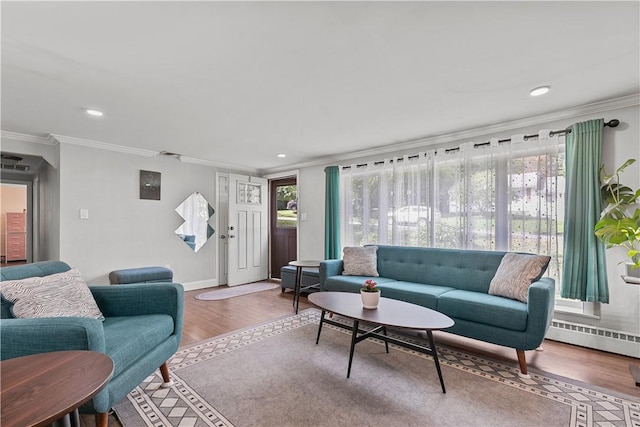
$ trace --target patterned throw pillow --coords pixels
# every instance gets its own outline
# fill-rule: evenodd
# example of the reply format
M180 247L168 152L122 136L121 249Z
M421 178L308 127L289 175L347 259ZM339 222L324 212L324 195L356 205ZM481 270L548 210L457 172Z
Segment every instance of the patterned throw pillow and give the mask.
M532 282L539 280L546 270L551 258L546 256L527 254L507 253L503 258L490 284L488 293L492 295L496 295L518 300L523 302L527 302L528 294L528 289Z
M78 269L71 269L66 272L40 277L33 277L20 280L10 280L0 282L0 292L5 299L13 303L12 311L16 318L74 317L88 317L104 321L104 317L97 305L87 285L82 278Z
M374 277L378 277L379 275L377 269L377 246L369 246L365 247L345 247L343 250L343 275L367 276Z

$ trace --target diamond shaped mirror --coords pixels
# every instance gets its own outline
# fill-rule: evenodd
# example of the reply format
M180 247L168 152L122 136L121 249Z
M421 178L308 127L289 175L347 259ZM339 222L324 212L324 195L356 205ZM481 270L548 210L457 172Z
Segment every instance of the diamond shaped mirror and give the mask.
M174 210L186 221L174 232L196 253L214 234L214 230L208 223L209 219L213 216L214 210L203 196L198 192L194 192Z

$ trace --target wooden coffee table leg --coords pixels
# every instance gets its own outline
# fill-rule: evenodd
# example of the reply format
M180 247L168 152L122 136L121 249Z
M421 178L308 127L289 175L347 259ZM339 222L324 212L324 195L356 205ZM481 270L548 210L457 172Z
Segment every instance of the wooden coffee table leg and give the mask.
M437 351L433 335L431 330L426 330L429 341L431 349L431 354L433 358L437 371L442 389L443 393L446 393L445 386L440 366L437 354Z
M349 362L348 367L347 378L349 378L350 374L355 347L359 324L358 320L354 319L354 322L352 332L352 337L350 351Z

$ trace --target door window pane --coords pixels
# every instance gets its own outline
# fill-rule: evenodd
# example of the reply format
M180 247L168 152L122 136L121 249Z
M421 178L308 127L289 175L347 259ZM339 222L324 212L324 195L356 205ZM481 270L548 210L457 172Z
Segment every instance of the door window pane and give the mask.
M277 186L276 191L277 217L276 228L297 228L297 222L298 203L297 196L297 185L285 185Z

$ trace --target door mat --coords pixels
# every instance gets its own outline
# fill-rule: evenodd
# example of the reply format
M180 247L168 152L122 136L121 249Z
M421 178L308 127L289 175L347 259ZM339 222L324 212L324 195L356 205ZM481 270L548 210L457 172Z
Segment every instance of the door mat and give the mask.
M235 286L202 293L195 296L196 299L201 300L221 300L257 292L274 289L281 285L274 283L259 282L250 284Z

